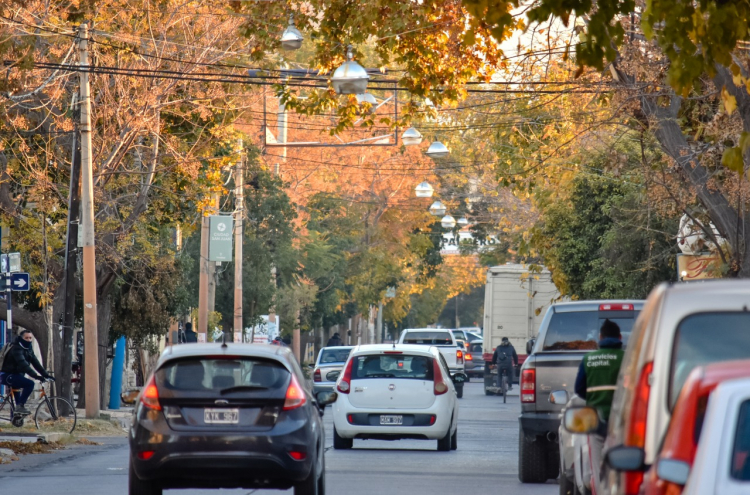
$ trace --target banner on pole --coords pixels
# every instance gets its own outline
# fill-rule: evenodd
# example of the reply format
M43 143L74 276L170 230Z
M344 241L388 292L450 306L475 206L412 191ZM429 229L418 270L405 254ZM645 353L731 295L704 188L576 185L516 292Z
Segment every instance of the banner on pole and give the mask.
M231 262L233 259L233 217L226 215L215 215L209 217L209 249L208 260L221 262L226 261Z

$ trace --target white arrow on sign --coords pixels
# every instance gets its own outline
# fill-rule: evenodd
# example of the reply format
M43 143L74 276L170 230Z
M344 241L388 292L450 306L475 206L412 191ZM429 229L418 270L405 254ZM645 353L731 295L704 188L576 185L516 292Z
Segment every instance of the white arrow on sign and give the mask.
M23 288L25 287L27 283L25 279L17 279L13 281L13 285L17 286L19 288Z

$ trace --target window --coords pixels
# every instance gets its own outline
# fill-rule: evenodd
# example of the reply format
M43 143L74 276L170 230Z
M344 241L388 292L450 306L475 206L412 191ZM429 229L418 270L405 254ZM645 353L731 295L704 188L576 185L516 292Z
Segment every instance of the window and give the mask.
M750 481L750 400L746 400L741 404L739 414L738 422L736 430L732 456L731 477L737 480L744 481Z
M750 313L740 312L718 312L697 314L686 317L676 329L670 375L669 408L673 407L688 376L695 367L710 364L716 362L750 358Z
M320 359L320 364L337 363L342 363L346 362L351 351L350 348L343 349L339 348L325 348L322 352Z
M236 388L237 392L256 393L264 391L280 391L285 392L290 380L290 373L285 367L275 361L241 357L229 359L224 358L196 357L169 362L157 371L156 375L157 385L162 393L174 396L199 393L219 394L229 389Z
M483 340L483 337L471 332L466 332L466 336L469 342L473 342L479 340Z
M480 353L480 355L483 351L483 343L471 343L470 346L470 352L473 353Z
M353 358L352 375L352 379L395 378L427 380L433 380L433 366L431 357L406 355L361 355Z
M431 345L440 346L454 346L453 339L451 333L447 331L435 331L433 332L407 332L405 335L402 343L407 344Z
M602 324L607 318L598 311L581 311L575 312L553 313L545 337L543 351L579 350L598 350L598 342L599 330ZM608 318L620 327L624 343L626 345L638 312L634 310L632 318L614 317ZM618 312L619 316L623 312Z

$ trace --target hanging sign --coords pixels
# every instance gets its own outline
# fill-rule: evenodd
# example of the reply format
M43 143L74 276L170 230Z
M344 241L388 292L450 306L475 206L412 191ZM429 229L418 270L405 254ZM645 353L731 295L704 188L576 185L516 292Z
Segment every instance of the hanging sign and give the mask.
M233 257L233 218L230 216L215 215L209 217L209 248L208 261L232 261Z

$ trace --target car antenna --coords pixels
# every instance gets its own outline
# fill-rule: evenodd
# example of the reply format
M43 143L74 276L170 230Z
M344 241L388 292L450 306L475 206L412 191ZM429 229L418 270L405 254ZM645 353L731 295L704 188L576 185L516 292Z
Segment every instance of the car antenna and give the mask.
M227 348L228 347L226 341L226 332L222 332L222 343L221 347L223 348Z

